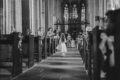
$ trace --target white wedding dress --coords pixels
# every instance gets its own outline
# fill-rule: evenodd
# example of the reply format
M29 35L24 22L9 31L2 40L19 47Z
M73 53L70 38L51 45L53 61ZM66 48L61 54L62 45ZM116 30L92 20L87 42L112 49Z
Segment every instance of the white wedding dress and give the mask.
M66 53L67 52L67 48L65 42L62 42L61 45L61 51L62 53Z
M66 52L67 52L67 48L65 43L66 41L62 42L60 42L61 44L60 43L61 48L61 52L64 57Z

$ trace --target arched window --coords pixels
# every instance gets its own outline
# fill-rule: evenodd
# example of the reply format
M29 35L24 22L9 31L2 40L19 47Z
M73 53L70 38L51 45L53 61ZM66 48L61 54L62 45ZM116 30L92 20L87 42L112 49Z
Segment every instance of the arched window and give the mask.
M82 4L81 16L81 21L84 22L85 22L85 6L86 5Z
M69 22L69 20L74 20L78 18L78 13L77 4L72 4L70 3L68 7L68 4L65 4L64 7L64 20L65 24Z
M68 4L65 4L64 9L64 19L65 23L69 23L68 22L69 15Z
M74 3L72 10L73 10L72 13L72 17L73 19L77 19L78 17L77 9L77 5L75 4Z

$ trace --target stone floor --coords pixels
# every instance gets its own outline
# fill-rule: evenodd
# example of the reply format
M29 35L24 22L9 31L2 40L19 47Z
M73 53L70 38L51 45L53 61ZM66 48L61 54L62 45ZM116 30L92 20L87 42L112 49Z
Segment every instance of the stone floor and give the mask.
M11 80L88 80L88 77L86 72L85 67L82 60L80 55L79 54L78 50L74 48L69 48L68 51L65 56L61 56L63 55L59 52L55 53L53 56L49 57L41 62L36 65L31 69L18 76Z

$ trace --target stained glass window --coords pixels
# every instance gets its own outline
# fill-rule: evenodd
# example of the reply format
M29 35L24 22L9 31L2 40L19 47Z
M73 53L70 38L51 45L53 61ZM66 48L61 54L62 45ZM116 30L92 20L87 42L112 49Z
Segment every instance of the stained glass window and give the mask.
M68 6L69 5L65 4L64 11L64 17L65 23L68 23L69 13Z
M85 7L83 3L82 8L81 17L81 21L83 21L84 23L85 19Z
M75 4L70 4L68 7L68 4L65 4L64 9L64 19L65 23L69 23L67 22L72 19L77 19L78 18L78 14L77 5Z
M77 8L77 5L75 4L74 3L73 8L72 14L73 12L72 16L74 17L71 18L76 19L78 18Z

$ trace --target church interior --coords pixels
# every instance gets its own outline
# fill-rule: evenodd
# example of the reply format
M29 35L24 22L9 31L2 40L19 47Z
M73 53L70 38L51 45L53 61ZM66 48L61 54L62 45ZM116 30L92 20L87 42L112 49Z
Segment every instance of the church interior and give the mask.
M0 0L0 80L120 80L120 62L119 64L120 58L120 18L120 0ZM62 52L66 47L66 50Z

